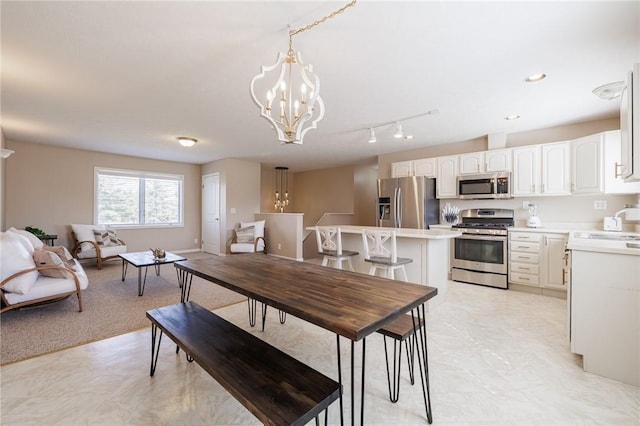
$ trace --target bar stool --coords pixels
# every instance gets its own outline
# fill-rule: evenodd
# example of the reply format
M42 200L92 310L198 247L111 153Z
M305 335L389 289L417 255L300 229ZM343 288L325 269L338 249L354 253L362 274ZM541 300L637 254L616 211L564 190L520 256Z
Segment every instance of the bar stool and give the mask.
M386 272L386 278L395 279L395 271L399 269L402 273L404 281L408 281L406 271L404 265L414 262L408 258L401 258L397 256L396 231L377 230L365 229L362 234L364 249L364 260L371 263L369 271L369 275L377 275L377 270L379 269Z
M315 230L318 249L318 253L323 255L322 266L328 266L329 262L333 262L335 268L343 270L342 263L346 261L349 268L352 272L354 269L351 260L352 257L360 254L356 251L344 250L342 248L341 231L339 227L327 226L316 226Z

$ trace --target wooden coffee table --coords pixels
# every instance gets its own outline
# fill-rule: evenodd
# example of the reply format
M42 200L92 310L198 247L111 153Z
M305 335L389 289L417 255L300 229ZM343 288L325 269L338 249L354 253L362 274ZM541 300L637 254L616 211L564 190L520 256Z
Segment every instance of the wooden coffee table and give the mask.
M186 258L172 253L166 252L166 258L158 259L154 257L152 252L150 250L143 252L136 252L120 254L118 255L122 260L122 281L124 282L129 263L138 269L138 295L142 297L146 281L147 272L149 266L154 266L157 277L160 275L160 266L164 264L169 264L186 260ZM144 279L142 276L142 268L145 269Z

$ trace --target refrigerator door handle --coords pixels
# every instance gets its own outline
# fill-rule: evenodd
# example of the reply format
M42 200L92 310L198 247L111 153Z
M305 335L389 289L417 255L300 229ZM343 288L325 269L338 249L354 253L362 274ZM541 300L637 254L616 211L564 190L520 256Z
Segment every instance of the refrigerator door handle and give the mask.
M396 203L396 207L397 211L396 216L396 225L397 229L402 227L402 192L401 188L397 188Z

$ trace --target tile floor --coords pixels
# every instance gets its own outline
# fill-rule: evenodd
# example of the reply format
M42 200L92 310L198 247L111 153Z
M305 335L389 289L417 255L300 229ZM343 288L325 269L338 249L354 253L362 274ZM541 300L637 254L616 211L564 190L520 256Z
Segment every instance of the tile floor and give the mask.
M569 352L566 337L566 300L450 282L447 295L427 314L432 405L435 425L622 425L637 426L640 422L640 389L582 371L577 358ZM195 364L187 363L183 355L175 356L175 346L164 338L155 377L149 377L150 333L149 329L1 367L1 425L239 425L258 424L256 419ZM410 386L405 365L399 403L393 405L388 399L381 335L376 334L367 339L366 423L380 425L427 424L419 385ZM250 331L335 379L335 335L290 316L285 325L279 325L276 310L269 310L266 332ZM249 329L246 304L242 303L215 311L235 323ZM330 424L338 423L338 403L330 409ZM345 357L349 345L344 341Z

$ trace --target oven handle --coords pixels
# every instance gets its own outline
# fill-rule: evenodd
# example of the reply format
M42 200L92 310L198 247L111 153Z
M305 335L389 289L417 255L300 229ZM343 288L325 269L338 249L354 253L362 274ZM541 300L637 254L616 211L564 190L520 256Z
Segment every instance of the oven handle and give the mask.
M507 236L503 236L483 235L477 235L463 234L460 236L454 238L457 239L479 240L501 241L505 241L507 240Z

